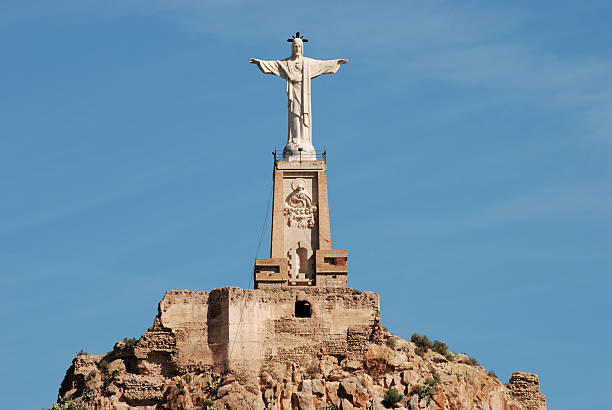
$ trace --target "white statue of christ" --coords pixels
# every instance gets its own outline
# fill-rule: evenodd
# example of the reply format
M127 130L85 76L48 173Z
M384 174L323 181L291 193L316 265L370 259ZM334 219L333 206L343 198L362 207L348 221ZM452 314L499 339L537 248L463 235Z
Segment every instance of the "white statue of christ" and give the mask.
M249 62L257 65L263 73L275 75L286 79L286 90L288 98L288 133L287 144L283 152L283 159L292 160L300 158L307 159L316 159L316 153L312 143L312 128L311 95L310 89L311 79L323 74L332 74L336 73L340 65L347 63L348 59L319 60L303 57L303 41L297 32L297 37L292 40L292 56L283 60L273 60L269 61L250 58Z

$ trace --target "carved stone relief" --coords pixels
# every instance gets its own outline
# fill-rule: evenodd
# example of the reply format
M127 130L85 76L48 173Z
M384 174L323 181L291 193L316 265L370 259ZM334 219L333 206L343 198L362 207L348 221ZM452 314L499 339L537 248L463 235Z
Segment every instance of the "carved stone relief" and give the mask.
M301 178L296 178L291 185L293 191L287 198L285 202L285 213L288 217L288 226L292 228L303 229L313 228L315 225L315 215L317 208L313 203L313 201L310 195L306 190L306 182Z

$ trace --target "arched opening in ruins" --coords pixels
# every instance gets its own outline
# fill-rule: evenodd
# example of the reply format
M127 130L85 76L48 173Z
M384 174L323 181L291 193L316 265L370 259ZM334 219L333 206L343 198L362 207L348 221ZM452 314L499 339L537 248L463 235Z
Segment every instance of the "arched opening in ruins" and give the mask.
M305 301L296 301L295 306L295 317L306 318L312 317L311 316L311 306L309 302Z

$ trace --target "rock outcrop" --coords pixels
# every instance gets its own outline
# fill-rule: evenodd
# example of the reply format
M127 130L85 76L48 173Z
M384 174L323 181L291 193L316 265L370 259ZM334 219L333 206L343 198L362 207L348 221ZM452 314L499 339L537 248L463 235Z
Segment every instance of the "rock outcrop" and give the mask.
M235 288L224 288L209 292L171 291L162 300L153 326L138 340L119 341L107 355L76 355L59 390L59 397L69 398L89 409L327 409L382 409L388 407L411 409L545 410L546 406L536 374L515 372L506 386L483 368L459 357L440 354L432 350L419 350L415 344L390 334L380 324L378 295L372 292L361 292L351 289L290 289L246 290Z

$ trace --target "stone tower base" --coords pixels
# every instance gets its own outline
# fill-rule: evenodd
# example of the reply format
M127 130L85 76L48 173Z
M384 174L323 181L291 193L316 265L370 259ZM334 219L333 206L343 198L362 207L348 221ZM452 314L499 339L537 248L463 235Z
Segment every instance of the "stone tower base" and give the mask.
M206 292L182 291L168 291L160 303L156 326L160 329L166 329L176 336L176 356L174 360L179 371L204 370L212 367L217 371L229 370L258 373L271 363L292 363L305 365L322 353L347 355L347 353L361 351L366 348L380 319L378 294L371 292L362 292L347 288L299 288L245 289L229 287ZM158 334L153 327L144 337L152 340L147 349L139 352L143 359L154 352L156 342L160 337L165 340L166 335ZM139 355L138 347L134 352Z

